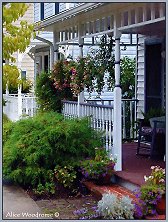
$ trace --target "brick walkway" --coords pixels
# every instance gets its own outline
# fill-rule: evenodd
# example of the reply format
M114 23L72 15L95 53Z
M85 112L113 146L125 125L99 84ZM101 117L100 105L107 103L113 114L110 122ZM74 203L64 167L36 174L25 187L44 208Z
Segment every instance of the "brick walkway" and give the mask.
M71 197L64 199L58 199L40 200L36 201L36 204L40 207L44 214L45 213L50 214L53 218L54 219L78 219L78 216L73 213L75 210L87 207L91 207L96 205L97 201L94 196L88 195L88 196L72 197Z

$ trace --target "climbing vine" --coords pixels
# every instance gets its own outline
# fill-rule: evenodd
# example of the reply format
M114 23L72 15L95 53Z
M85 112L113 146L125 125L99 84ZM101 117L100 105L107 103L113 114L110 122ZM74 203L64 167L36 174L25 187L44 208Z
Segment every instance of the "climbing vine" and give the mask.
M91 48L88 54L85 58L79 58L75 61L71 60L72 61L65 61L61 60L56 62L52 71L51 77L54 81L54 87L58 90L62 91L63 89L68 87L73 92L74 96L76 96L86 88L90 92L95 91L100 94L102 91L105 83L104 78L105 73L108 73L107 83L109 88L113 90L115 83L115 74L114 69L115 65L114 50L114 43L112 37L107 37L107 34L101 37L98 50ZM125 57L121 59L121 81L123 97L126 98L130 98L134 96L135 66L135 59L127 58L129 57Z

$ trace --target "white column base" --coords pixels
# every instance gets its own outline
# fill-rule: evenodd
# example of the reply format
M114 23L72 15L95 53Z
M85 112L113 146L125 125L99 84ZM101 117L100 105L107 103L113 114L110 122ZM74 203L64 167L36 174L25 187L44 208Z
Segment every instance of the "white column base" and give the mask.
M122 127L121 120L122 122L121 103L121 88L119 87L115 87L114 90L114 115L113 132L113 152L112 152L117 158L117 162L115 166L115 170L120 171L122 170Z

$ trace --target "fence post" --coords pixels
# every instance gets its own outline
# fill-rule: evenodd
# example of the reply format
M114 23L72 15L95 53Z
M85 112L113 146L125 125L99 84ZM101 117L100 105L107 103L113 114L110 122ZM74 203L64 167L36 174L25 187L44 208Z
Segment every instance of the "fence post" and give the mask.
M22 115L22 100L21 89L21 85L18 85L18 119L19 117L19 120Z
M78 117L81 117L82 115L82 110L84 107L79 104L84 102L84 91L82 92L78 95Z

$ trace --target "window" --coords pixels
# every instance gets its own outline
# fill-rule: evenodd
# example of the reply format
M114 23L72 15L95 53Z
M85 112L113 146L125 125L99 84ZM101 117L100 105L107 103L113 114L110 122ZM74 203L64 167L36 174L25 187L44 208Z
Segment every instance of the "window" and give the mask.
M55 14L59 14L59 3L55 3Z
M40 3L40 19L43 20L44 20L44 3Z
M21 77L22 79L26 79L26 71L21 71Z
M44 58L44 68L45 72L48 72L49 67L49 63L48 59L49 61L48 55L45 55Z

